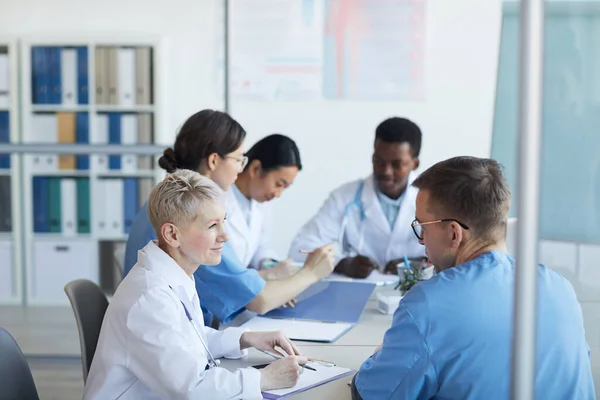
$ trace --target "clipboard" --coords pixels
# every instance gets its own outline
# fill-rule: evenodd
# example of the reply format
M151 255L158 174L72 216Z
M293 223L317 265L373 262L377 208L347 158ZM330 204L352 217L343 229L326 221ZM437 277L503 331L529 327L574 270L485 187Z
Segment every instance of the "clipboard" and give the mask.
M297 383L294 387L286 389L271 390L262 392L263 397L264 399L275 400L283 399L322 385L347 376L353 374L355 371L351 369L334 366L326 366L316 363L307 363L312 367L316 369L317 371L306 370L300 375ZM253 368L260 368L267 365L257 365Z

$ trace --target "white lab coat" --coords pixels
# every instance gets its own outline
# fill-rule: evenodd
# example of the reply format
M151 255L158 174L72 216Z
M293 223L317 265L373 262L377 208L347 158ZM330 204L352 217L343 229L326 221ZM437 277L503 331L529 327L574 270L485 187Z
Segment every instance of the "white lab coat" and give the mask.
M269 218L271 210L270 204L266 203L259 203L251 199L250 216L249 225L244 214L232 190L228 190L226 204L227 212L227 230L229 237L229 241L243 265L258 268L259 264L262 259L273 259L278 260L278 254L272 249L268 230L269 226Z
M392 230L381 208L375 189L375 183L372 175L365 179L361 199L365 213L365 219L361 222L360 213L357 206L351 207L348 213L347 225L343 240L360 254L370 258L382 266L394 259L409 257L423 257L425 253L424 246L420 245L410 226L415 217L415 209L416 197L418 190L409 184L416 178L416 174L412 173L394 225ZM292 242L289 257L297 261L302 261L307 257L299 250L310 250L337 241L347 205L353 202L360 184L364 180L358 180L343 185L332 192L316 215L302 227ZM361 226L363 230L362 245L360 237ZM339 253L336 258L336 263L342 257Z
M85 388L84 399L236 399L262 399L260 388L260 372L252 368L238 369L234 373L222 368L205 369L208 363L208 356L202 342L185 313L183 302L195 317L196 326L214 357L240 358L246 353L240 350L239 340L243 330L236 328L218 331L204 326L194 282L175 262L152 241L138 252L138 262L121 283L110 303L104 318L98 344Z

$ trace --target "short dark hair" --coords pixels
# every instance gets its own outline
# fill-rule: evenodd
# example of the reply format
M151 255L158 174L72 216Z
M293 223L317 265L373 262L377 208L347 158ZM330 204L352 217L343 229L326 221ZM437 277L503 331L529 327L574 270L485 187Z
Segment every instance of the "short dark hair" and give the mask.
M409 143L413 158L417 158L420 154L422 139L422 133L417 124L408 119L399 117L391 117L380 123L376 129L375 139L390 143Z
M254 160L260 160L262 169L265 173L283 167L294 166L301 170L302 168L299 149L294 141L285 135L279 134L273 134L263 138L257 142L250 148L246 154L248 160L247 169Z
M167 148L158 162L160 167L171 173L178 169L188 169L197 171L202 160L215 153L223 157L239 148L246 136L246 132L239 123L226 113L209 109L205 109L194 114L186 120L176 138L173 148Z
M511 197L510 188L502 172L503 166L495 160L465 156L461 156L439 162L425 171L414 181L412 185L422 190L428 190L430 197L430 204L437 212L441 213L440 218L455 218L468 226L472 230L473 234L484 239L494 238L499 228L503 228L503 235L506 230L506 220Z

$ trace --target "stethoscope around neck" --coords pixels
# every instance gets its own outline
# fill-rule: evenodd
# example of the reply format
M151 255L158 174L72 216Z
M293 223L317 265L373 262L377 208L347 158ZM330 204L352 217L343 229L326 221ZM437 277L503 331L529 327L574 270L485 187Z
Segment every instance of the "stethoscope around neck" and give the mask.
M338 233L337 241L342 257L353 257L359 254L363 244L363 223L366 217L364 206L361 200L365 181L363 179L360 183L356 191L353 201L346 205ZM360 217L359 242L357 248L353 249L349 244L345 245L344 237L349 219L349 215L352 211L353 207L358 210Z
M208 368L217 368L220 364L220 360L216 360L213 356L208 347L201 333L197 327L196 323L194 321L193 315L184 302L180 298L180 301L184 309L184 311L193 328L201 342L207 354L208 362ZM171 286L169 287L175 292Z

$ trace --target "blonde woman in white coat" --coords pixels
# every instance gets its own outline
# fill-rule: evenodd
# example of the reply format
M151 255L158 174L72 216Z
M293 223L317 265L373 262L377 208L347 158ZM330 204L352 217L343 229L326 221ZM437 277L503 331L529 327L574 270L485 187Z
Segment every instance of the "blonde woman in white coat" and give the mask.
M199 265L212 266L219 264L224 244L228 239L225 229L225 209L219 200L220 190L215 183L194 171L178 170L168 176L152 190L148 204L148 216L159 240L150 242L138 252L138 262L120 284L106 312L96 350L84 392L84 399L262 399L261 391L290 387L295 385L307 359L301 356L295 345L280 332L247 332L237 327L219 331L204 326L203 317L194 282L194 273ZM241 358L249 347L276 352L276 347L283 349L286 356L263 369L245 368L232 371L219 367L218 357Z

